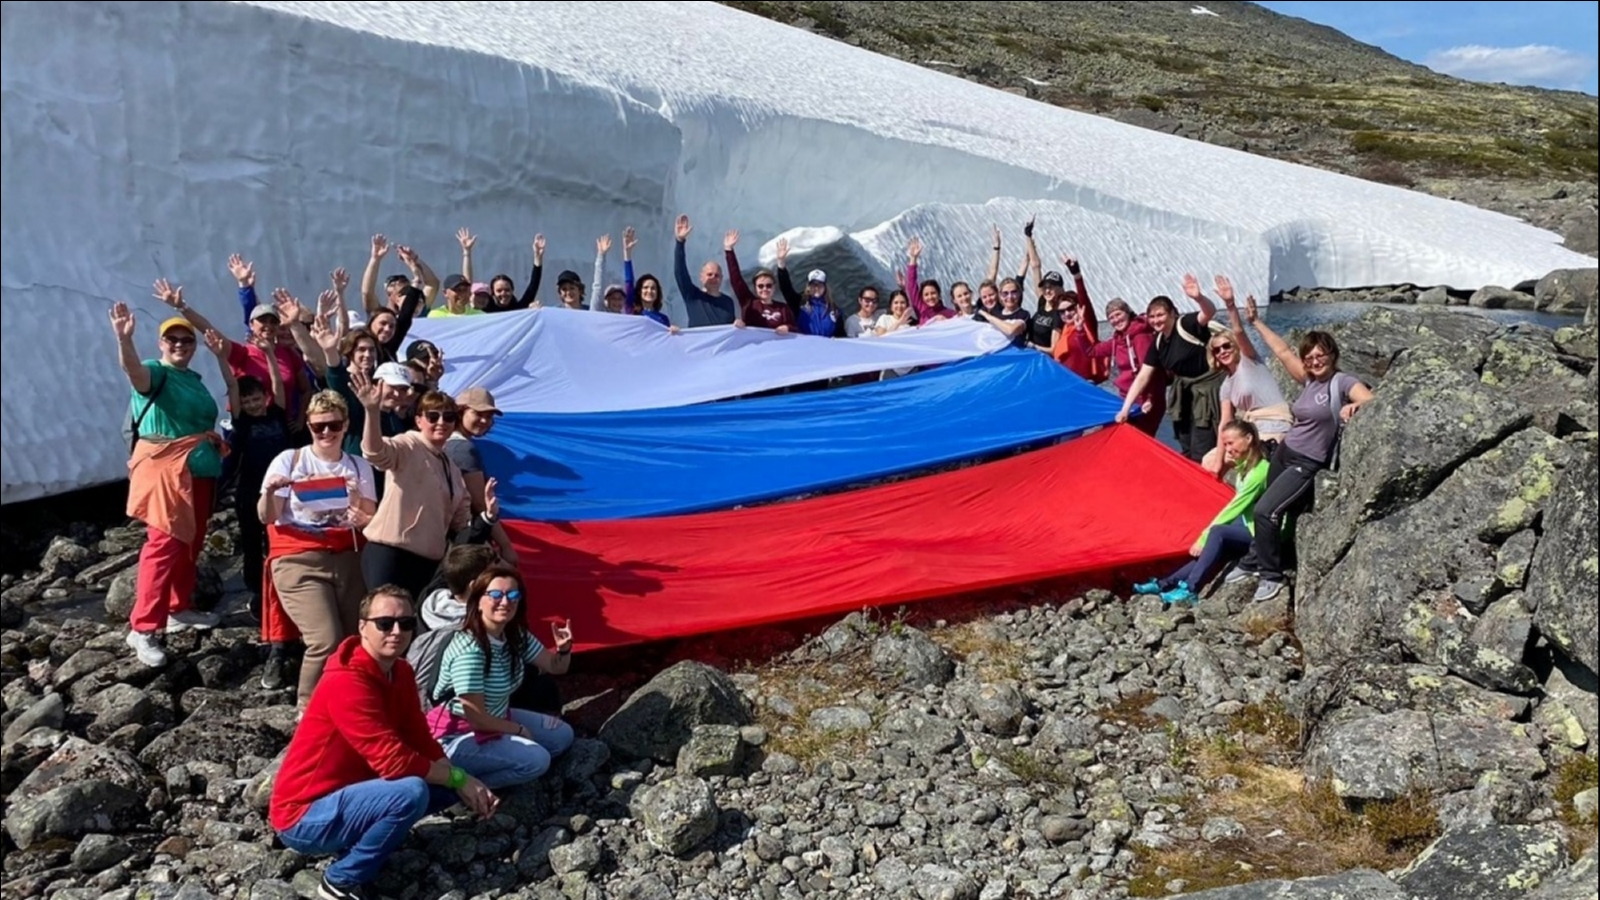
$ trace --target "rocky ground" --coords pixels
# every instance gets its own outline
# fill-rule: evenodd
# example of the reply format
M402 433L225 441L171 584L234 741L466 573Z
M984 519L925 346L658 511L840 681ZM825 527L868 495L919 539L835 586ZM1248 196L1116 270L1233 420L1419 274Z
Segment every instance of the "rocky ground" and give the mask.
M1596 328L1499 327L1467 310L1382 308L1339 328L1347 367L1374 382L1378 395L1346 432L1341 474L1323 479L1318 511L1299 525L1300 573L1292 598L1251 605L1247 585L1217 590L1192 609L1165 608L1158 599L1060 585L853 615L820 629L774 630L581 660L564 687L581 740L539 786L506 792L500 815L480 823L456 810L420 825L378 885L397 900L525 898L1102 898L1180 895L1211 898L1591 898L1596 896L1597 604ZM174 637L175 662L161 673L140 667L121 641L138 532L82 526L58 535L33 571L5 577L0 659L4 675L0 786L5 794L5 897L273 900L313 896L320 864L277 846L262 816L275 761L295 725L291 694L258 688L260 654L249 626ZM207 565L226 575L230 551L225 521ZM213 575L204 594L233 604L232 580Z
M1325 27L1232 0L1204 3L1216 16L1195 16L1190 0L1123 2L823 2L819 0L729 0L727 5L905 61L1067 108L1112 117L1138 126L1455 199L1518 217L1561 234L1570 248L1593 255L1597 252L1597 173L1600 169L1600 106L1591 95L1467 82L1432 72Z

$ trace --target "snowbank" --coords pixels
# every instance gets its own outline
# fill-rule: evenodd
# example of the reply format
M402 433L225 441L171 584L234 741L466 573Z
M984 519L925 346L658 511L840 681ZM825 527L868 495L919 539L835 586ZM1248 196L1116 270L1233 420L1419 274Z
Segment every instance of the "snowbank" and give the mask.
M887 278L913 232L928 244L922 270L947 282L981 276L994 219L1007 226L1004 271L1016 270L1020 219L1037 209L1044 254L1079 254L1098 300L1175 292L1178 273L1228 271L1255 294L1298 284L1345 285L1399 281L1502 285L1595 261L1560 249L1556 237L1499 214L1067 112L796 31L711 3L444 3L440 2L6 3L3 8L3 295L3 503L121 478L126 389L117 370L104 311L115 298L135 302L147 351L161 310L148 285L163 275L186 285L188 299L226 328L243 330L223 260L236 250L254 258L263 283L312 297L336 264L359 276L371 231L414 245L441 276L458 268L453 229L466 224L482 235L475 257L482 273L527 278L533 233L550 236L547 283L564 267L589 275L595 234L640 228L639 269L670 278L670 217L682 210L694 217L693 261L719 256L722 229L741 228L745 263L771 262L771 237L797 226L835 230L791 261L833 260L842 276Z

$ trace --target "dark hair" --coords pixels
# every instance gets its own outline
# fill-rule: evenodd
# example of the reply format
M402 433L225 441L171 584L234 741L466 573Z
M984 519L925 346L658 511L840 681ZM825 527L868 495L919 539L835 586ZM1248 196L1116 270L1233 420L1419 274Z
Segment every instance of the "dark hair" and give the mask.
M1299 347L1299 355L1302 360L1314 350L1320 349L1329 358L1330 368L1336 368L1340 357L1340 352L1336 339L1329 332L1314 330L1307 333L1301 341Z
M358 609L358 616L363 619L369 616L374 601L380 597L387 596L403 601L411 610L415 611L415 602L412 594L405 588L391 583L382 585L369 591L361 600Z
M953 283L951 288L952 296L957 289L965 287L971 292L973 290L967 282L963 281L958 281Z
M998 287L1003 304L1006 285L1014 285L1016 290L1015 293L1016 299L1019 305L1021 304L1024 291L1022 279L1015 277L1007 277L1000 280Z
M1158 295L1150 300L1146 308L1147 313L1159 307L1165 308L1169 315L1176 316L1178 312L1174 303L1167 295Z
M385 279L385 286L405 286L410 284L410 280L408 276L403 274L394 274Z
M934 279L924 279L918 287L919 295L929 287L933 287L938 293L941 304L943 300L943 292L940 283Z
M507 282L509 290L515 292L515 281L508 275L503 273L495 275L489 282L491 293L493 292L495 285L502 281Z
M394 310L387 307L380 307L372 312L367 323L367 328L370 329L374 321L381 315L387 315L393 317L398 321L398 314Z
M341 341L339 351L342 357L349 361L358 345L363 340L371 341L377 350L381 350L381 346L375 337L367 327L358 326L349 330Z
M241 375L236 380L237 391L241 397L262 393L266 393L266 387L259 378L249 375Z
M642 298L642 289L646 283L655 283L657 290L657 298L649 308L653 311L659 311L664 301L665 291L659 279L652 274L646 273L636 280L634 290L634 298L636 302L636 311L643 312L644 302Z
M513 690L520 685L523 675L523 656L528 638L525 622L527 596L525 586L520 574L515 568L502 564L495 564L484 570L472 581L463 597L466 607L466 617L461 629L472 635L484 655L484 675L488 674L492 665L493 654L479 602L495 579L506 578L514 580L518 590L523 592L522 607L506 627L504 639L511 660Z
M775 275L772 271L765 268L760 268L751 276L750 281L751 286L754 287L756 281L766 278L772 281L775 288L777 284L777 280Z
M1225 431L1233 431L1247 438L1250 442L1250 447L1248 459L1249 466L1252 467L1265 458L1265 452L1256 425L1250 421L1238 418L1234 418L1221 429ZM1236 467L1240 463L1236 462Z
M441 563L440 570L446 586L454 597L459 598L466 596L473 582L483 571L496 564L499 558L494 546L489 544L461 544L450 547Z
M457 411L457 405L454 399L447 393L437 390L429 390L420 397L415 408L415 415L421 416L430 411Z
M858 301L863 298L865 294L869 291L873 293L875 303L881 296L881 289L875 284L868 284L860 289L857 296Z

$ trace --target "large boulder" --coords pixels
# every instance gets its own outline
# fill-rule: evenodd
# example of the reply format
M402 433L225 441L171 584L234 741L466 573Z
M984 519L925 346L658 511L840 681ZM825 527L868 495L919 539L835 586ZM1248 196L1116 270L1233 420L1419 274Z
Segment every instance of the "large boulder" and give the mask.
M1600 501L1597 497L1597 454L1592 444L1560 477L1543 520L1544 534L1536 550L1528 579L1527 604L1534 609L1536 625L1549 641L1587 668L1591 674L1600 671L1600 650L1597 646L1597 633L1600 629L1600 589L1596 589L1600 571L1600 553L1597 549L1597 521L1600 517Z
M1494 773L1524 781L1546 774L1547 766L1525 725L1495 719L1404 710L1393 713L1370 715L1346 711L1325 722L1308 747L1307 769L1315 777L1327 777L1338 796L1362 801L1393 800L1417 791L1443 792L1473 789L1483 774Z
M1557 343L1554 331L1538 326L1518 325L1492 341L1480 378L1485 384L1498 388L1517 405L1531 412L1536 426L1556 436L1595 430L1600 421L1600 399L1586 389L1586 377L1593 370L1593 363L1563 351Z
M1562 869L1567 861L1566 841L1558 829L1494 824L1457 829L1442 836L1420 854L1395 880L1415 900L1454 900L1471 897L1475 900L1518 900Z
M598 737L622 758L650 758L662 764L671 765L684 745L688 743L696 725L749 725L752 720L749 708L731 679L724 672L696 662L683 661L661 672L633 694L600 728Z
M1393 650L1402 642L1402 630L1415 602L1426 602L1447 610L1459 605L1477 615L1512 589L1498 575L1499 546L1537 521L1573 451L1570 446L1537 429L1525 429L1445 474L1447 479L1422 500L1354 531L1348 551L1325 560L1326 570L1303 564L1296 599L1296 630L1311 662L1335 661ZM1326 551L1333 543L1326 530L1345 527L1349 521L1319 513L1306 524L1305 541Z
M1383 874L1372 870L1360 869L1332 875L1311 877L1293 881L1267 880L1171 896L1168 900L1409 900L1409 894Z
M55 838L76 838L92 833L115 833L129 829L148 818L143 797L121 785L103 780L88 780L69 783L37 795L13 798L4 821L4 829L18 848L26 849L38 843Z
M1551 313L1581 315L1593 304L1600 289L1600 268L1554 270L1539 280L1535 289L1536 308Z
M1381 518L1431 493L1449 474L1529 424L1532 414L1503 392L1483 383L1473 369L1463 368L1447 347L1433 344L1409 350L1346 429L1342 439L1338 490L1333 497L1319 498L1317 512L1306 519L1297 539L1302 572L1328 572L1367 521Z

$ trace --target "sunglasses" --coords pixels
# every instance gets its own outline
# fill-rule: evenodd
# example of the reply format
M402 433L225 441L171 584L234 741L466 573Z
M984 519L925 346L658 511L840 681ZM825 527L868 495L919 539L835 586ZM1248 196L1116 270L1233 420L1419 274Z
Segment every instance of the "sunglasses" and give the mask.
M774 285L770 283L759 283L754 286L757 291L770 291L774 289Z
M492 589L485 592L485 596L496 602L517 603L521 600L523 595L521 590L517 589L513 589L508 591L497 589Z
M1213 351L1231 350L1234 349L1234 345L1230 343L1218 343L1213 345Z
M342 421L330 421L328 422L312 422L308 423L309 429L315 434L323 434L342 431L346 424Z
M379 616L362 618L362 621L370 623L379 631L383 633L389 633L398 627L401 632L414 632L417 627L418 619L414 616Z
M193 337L174 337L168 336L163 339L171 345L180 347L185 346L192 346L196 344L196 339Z
M453 411L430 410L424 413L424 417L429 423L436 424L440 423L453 424L457 422L459 417L457 412Z
M999 293L1001 297L1015 297L1019 296L1019 291L1003 291Z

